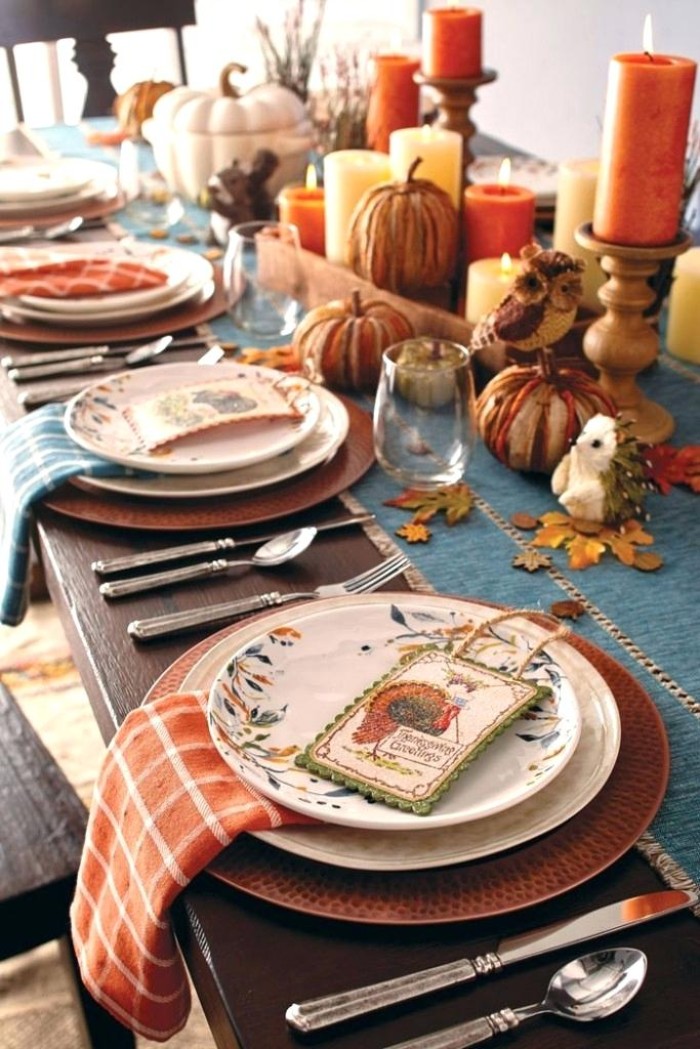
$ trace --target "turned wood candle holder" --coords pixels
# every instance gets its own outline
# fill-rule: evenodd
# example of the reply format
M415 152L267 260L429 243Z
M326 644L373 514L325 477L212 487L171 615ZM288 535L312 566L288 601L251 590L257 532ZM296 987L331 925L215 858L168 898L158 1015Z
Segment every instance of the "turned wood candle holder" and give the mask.
M467 171L474 158L469 143L477 128L470 119L470 111L477 98L477 89L482 85L494 81L497 77L497 72L485 68L479 76L470 78L445 78L428 76L419 71L414 74L414 81L420 85L430 88L435 97L438 113L434 126L459 132L463 139L463 172Z
M583 352L599 371L598 381L617 406L624 420L630 422L630 431L643 443L659 443L667 440L674 430L674 421L671 413L645 396L637 384L635 377L658 358L659 335L643 313L656 297L648 281L657 271L662 261L676 257L686 251L692 238L681 232L671 244L649 247L640 247L608 243L594 235L591 224L584 224L575 231L576 243L597 255L608 280L598 291L598 296L607 312L588 328L583 339Z

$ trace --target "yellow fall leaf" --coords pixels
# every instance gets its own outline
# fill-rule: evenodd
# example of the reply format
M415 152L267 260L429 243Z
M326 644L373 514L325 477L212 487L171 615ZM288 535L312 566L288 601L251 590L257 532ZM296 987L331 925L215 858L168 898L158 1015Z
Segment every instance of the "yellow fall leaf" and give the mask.
M576 536L571 542L568 548L569 558L569 564L572 569L584 569L599 562L606 549L605 544L596 539L583 536Z

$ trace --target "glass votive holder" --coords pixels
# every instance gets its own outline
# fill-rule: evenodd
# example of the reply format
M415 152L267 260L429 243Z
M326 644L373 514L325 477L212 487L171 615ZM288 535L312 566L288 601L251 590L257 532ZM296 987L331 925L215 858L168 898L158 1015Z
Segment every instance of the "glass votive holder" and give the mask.
M471 457L476 434L474 381L470 351L464 346L440 338L416 337L394 344L384 352L375 402L373 426L375 452L379 465L404 487L429 490L457 483L462 480Z
M293 224L271 221L253 221L234 226L230 231L223 264L224 284L228 310L234 324L243 331L268 339L284 337L293 333L303 313L302 303L304 283L298 228Z

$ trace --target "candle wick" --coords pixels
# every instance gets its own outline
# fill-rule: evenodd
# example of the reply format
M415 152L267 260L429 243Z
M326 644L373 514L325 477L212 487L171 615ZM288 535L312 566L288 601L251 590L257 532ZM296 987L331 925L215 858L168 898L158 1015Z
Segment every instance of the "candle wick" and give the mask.
M645 50L644 54L650 62L654 62L654 56L652 52L648 51Z

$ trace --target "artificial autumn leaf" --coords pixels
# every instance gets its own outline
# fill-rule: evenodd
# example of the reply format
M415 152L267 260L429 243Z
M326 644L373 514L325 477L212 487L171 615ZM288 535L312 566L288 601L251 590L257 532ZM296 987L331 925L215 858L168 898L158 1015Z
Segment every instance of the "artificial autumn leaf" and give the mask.
M700 446L696 445L685 446L679 449L667 444L662 444L650 447L646 450L645 455L649 465L649 473L650 477L663 494L668 494L674 485L685 485L695 492L700 492Z
M403 525L394 533L400 537L411 543L422 542L427 542L431 536L431 531L421 522L414 521Z
M263 349L251 347L243 348L237 358L237 362L243 363L247 365L260 365L272 368L288 373L294 373L302 370L298 351L290 345L281 345Z
M551 566L551 559L546 555L541 554L536 550L529 548L522 553L514 557L512 563L515 568L523 568L529 572L533 572L543 568Z
M532 540L532 545L536 547L563 548L567 551L570 568L579 570L599 563L607 549L622 563L635 568L641 555L638 546L650 546L655 541L638 520L632 518L616 527L602 523L584 522L557 512L543 514L540 519L543 524ZM653 560L659 555L651 554ZM654 567L660 566L654 560Z
M454 485L442 487L430 492L408 489L395 498L383 501L385 505L416 511L413 520L419 522L427 522L440 511L444 511L446 523L451 526L466 517L472 508L473 498L470 490L466 484L460 483Z
M569 564L572 569L581 570L598 563L605 552L605 544L594 538L577 534L569 543L567 547L569 558Z

